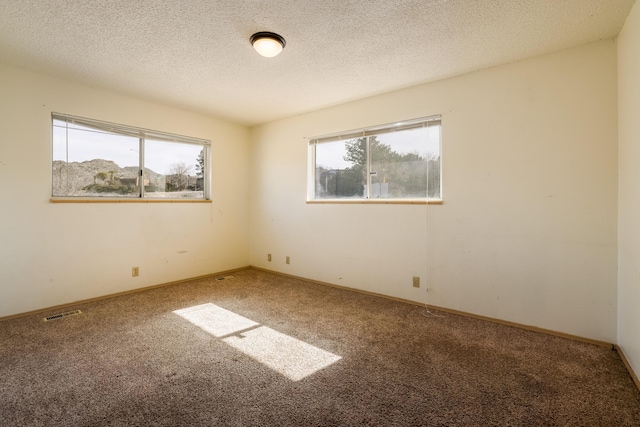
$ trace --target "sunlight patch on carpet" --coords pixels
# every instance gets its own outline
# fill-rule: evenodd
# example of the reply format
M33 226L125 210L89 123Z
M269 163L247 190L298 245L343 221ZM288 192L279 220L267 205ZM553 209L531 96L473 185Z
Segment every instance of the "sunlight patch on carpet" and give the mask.
M279 332L211 303L205 304L174 311L174 313L195 325L257 361L294 381L298 381L338 361L341 357L285 334Z
M174 311L174 313L180 316L214 336L219 338L225 336L259 325L258 323L218 306L211 303L200 305Z
M341 357L282 333L276 331L268 327L263 326L241 333L241 337L231 336L223 339L224 342L241 351L247 355L294 381L298 381L338 361Z

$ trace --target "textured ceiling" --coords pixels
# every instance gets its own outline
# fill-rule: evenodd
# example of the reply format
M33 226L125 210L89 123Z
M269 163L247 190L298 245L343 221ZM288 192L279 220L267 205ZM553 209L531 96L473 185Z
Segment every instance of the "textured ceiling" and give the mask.
M261 123L389 91L616 36L636 0L196 0L0 0L0 62L127 94L168 104L250 125ZM285 37L287 44L282 54L270 59L259 56L250 46L249 37L256 31L274 31Z

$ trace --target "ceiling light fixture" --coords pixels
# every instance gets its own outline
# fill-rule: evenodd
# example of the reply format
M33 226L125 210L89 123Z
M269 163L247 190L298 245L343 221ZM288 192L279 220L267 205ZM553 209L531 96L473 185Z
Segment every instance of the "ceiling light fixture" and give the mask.
M256 51L261 55L265 57L273 57L278 55L284 48L286 44L285 39L281 36L275 33L269 32L259 32L252 35L250 39L251 43Z

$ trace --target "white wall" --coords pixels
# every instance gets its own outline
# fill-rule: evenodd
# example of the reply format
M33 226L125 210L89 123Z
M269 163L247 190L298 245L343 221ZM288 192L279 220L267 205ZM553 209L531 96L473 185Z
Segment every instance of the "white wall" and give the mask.
M249 150L247 129L230 123L0 65L0 310L0 317L75 301L240 267L248 265L248 162ZM212 140L213 204L53 204L49 202L51 191L51 115L53 111ZM140 278L131 278L132 266L140 266Z
M619 204L618 215L619 221L618 244L619 248L618 321L618 343L636 373L640 375L640 190L640 11L640 4L635 4L618 39L619 131Z
M251 195L251 264L280 272L562 332L609 342L616 341L617 285L617 125L616 44L610 40L421 86L405 89L252 128ZM307 137L435 114L443 114L443 206L377 205L306 205ZM428 280L430 291L412 288L412 275ZM273 253L273 262L267 262L266 253ZM291 256L291 265L284 264L285 256Z

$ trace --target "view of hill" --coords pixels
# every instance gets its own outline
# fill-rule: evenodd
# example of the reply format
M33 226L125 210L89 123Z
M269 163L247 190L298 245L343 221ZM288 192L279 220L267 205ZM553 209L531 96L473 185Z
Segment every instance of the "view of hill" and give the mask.
M138 176L139 170L137 166L129 166L121 167L111 160L94 159L81 162L66 162L58 160L53 161L53 181L52 196L128 196L137 197L139 181ZM165 175L157 173L150 169L144 168L144 179L145 191L152 192L172 192L186 190L202 190L195 187L202 186L202 180L188 174L188 169L184 168L171 175Z

